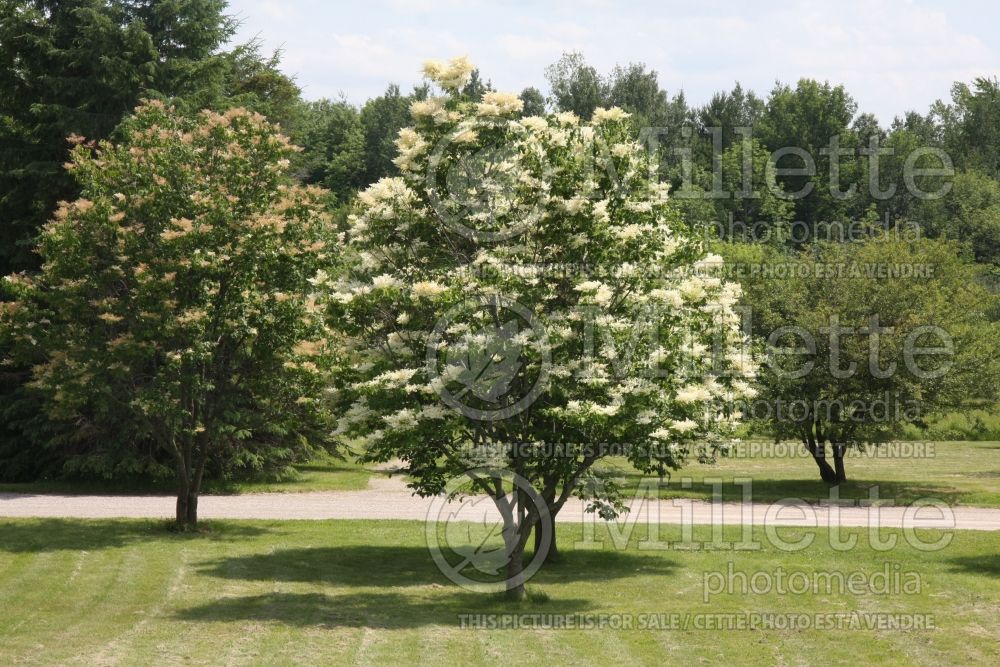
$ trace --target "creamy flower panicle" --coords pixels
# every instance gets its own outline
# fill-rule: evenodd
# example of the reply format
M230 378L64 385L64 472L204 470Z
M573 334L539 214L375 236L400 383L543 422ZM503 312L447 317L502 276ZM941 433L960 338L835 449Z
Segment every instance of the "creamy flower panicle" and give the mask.
M436 83L446 90L455 91L468 83L475 68L465 55L446 62L433 60L425 62L423 66L423 71L426 78Z
M492 91L487 91L483 97L483 101L476 105L476 113L481 116L498 116L515 114L520 113L523 109L523 101L516 95L512 93L504 93Z

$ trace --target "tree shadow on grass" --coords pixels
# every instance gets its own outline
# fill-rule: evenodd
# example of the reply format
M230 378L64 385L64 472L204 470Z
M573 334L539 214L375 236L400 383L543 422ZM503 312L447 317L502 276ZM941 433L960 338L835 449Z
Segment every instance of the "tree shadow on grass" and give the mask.
M273 581L319 583L330 585L369 587L393 587L435 584L453 586L450 580L438 569L426 547L350 545L344 546L278 550L270 553L231 557L202 563L199 574L213 577L252 581ZM569 551L561 553L559 561L544 565L532 581L538 583L556 583L586 580L605 580L635 575L638 571L644 574L669 575L677 569L677 563L659 555L646 555L617 551Z
M437 625L460 627L462 614L571 614L584 612L592 607L588 601L577 599L551 600L536 602L509 603L496 594L474 593L449 589L444 595L430 595L420 592L410 594L361 592L342 595L328 595L320 593L272 593L252 596L223 598L207 604L180 611L175 615L179 620L206 622L279 622L294 626L343 627L398 629Z
M218 541L235 540L258 536L272 531L265 528L228 523L205 522L200 530L191 532L174 532L170 522L162 520L71 520L53 518L49 519L0 519L0 552L21 553L64 551L91 551L121 547L158 540L169 541Z
M837 492L841 500L869 500L873 489L877 487L877 500L891 504L908 505L919 499L933 498L950 505L956 504L963 494L952 486L914 481L896 481L857 479L850 480L837 486ZM755 480L753 487L754 499L771 502L788 497L799 497L811 502L826 500L830 498L832 487L821 481L799 480Z
M955 558L948 561L952 567L953 571L965 574L982 575L1000 577L1000 555L996 554L985 554L978 556L971 556Z
M985 471L967 472L962 474L970 477L982 479L983 478L1000 478L1000 470L983 470Z
M908 505L919 499L933 498L951 505L958 504L965 494L952 486L914 481L851 479L837 487L838 498L843 501L869 500L872 487L878 487L878 499L887 504ZM722 487L723 501L743 501L769 503L784 499L797 498L813 504L830 499L833 487L817 479L769 479L753 478L751 495L745 496L745 489L724 476L725 482ZM693 497L707 502L713 500L713 488L696 480L690 489L681 488L678 476L674 481L664 486L659 492L660 498ZM632 483L637 483L639 476L632 476Z

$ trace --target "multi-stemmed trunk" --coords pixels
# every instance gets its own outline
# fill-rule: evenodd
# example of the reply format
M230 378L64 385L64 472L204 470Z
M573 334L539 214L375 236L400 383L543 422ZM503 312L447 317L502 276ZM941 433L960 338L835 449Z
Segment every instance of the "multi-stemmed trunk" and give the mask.
M505 594L508 600L520 601L526 598L526 586L527 576L525 572L524 555L528 540L535 531L541 526L540 521L550 521L548 509L541 498L543 507L526 508L528 494L515 489L513 496L515 503L510 503L504 495L494 495L493 499L501 515L503 522L503 536L506 556L505 575ZM545 537L548 530L544 528L541 533L536 532L536 548L530 568L533 573L542 563L534 560L541 557L539 549L545 550L550 543Z
M176 522L179 527L187 527L191 528L196 527L197 523L198 491L189 488L185 489L183 488L178 491L176 507Z
M543 488L536 494L515 488L513 494L515 505L511 505L499 483L488 484L482 479L478 479L481 488L491 495L504 523L505 552L508 558L506 566L506 596L514 601L526 598L524 567L524 553L528 540L534 533L534 551L529 569L533 572L539 567L557 558L558 554L555 527L557 514L570 496L580 477L595 461L597 457L589 457L583 461L559 490L559 483L565 479L561 473L546 477ZM525 508L531 496L535 509Z
M198 503L201 486L207 459L207 441L202 437L197 440L190 439L182 443L172 442L176 460L178 484L175 521L178 528L185 530L196 528L198 520Z
M844 455L847 448L844 444L833 444L831 448L835 465L831 466L826 456L826 446L824 441L810 436L803 441L819 468L821 479L828 484L836 485L846 481L846 474L844 464Z
M521 512L520 507L516 513L513 508L505 499L499 500L494 498L503 520L504 526L502 531L507 561L505 567L505 594L508 599L517 601L525 599L526 595L524 567L524 551L532 526L526 522L531 515Z

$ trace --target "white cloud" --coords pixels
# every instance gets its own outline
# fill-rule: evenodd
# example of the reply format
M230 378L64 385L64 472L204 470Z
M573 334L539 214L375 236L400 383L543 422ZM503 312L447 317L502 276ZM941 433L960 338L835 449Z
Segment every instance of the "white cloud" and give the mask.
M536 63L540 60L544 63L549 63L559 58L562 53L568 50L577 50L582 46L578 43L551 38L520 35L507 34L497 37L496 42L504 54L511 58L529 60Z
M231 7L245 19L241 38L259 34L268 47L284 46L286 70L295 73L309 97L342 90L356 103L383 90L391 80L407 87L418 82L421 61L466 53L500 89L518 90L530 84L544 88L544 68L565 51L580 50L602 72L616 64L640 60L660 73L661 84L672 93L683 87L691 103L704 103L717 90L729 88L736 80L766 95L776 79L792 83L804 76L844 84L863 110L876 113L884 124L907 109L925 110L934 99L947 96L951 82L1000 71L1000 46L994 26L1000 21L1000 8L991 3L953 10L913 0L850 0L832 5L791 0L759 6L713 0L699 5L673 0L643 3L571 2L567 0L544 4L521 2L469 3L389 0L338 6L318 0L278 3L273 0L234 0Z

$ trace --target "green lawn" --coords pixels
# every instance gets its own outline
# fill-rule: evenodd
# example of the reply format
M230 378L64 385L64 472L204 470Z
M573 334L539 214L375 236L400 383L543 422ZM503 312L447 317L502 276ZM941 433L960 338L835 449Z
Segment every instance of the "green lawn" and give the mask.
M173 664L279 665L284 664L605 664L612 661L629 664L998 664L1000 657L1000 533L962 532L941 552L922 552L903 545L888 553L867 548L864 530L844 531L861 536L859 548L843 553L829 548L823 530L812 547L795 555L765 546L761 551L639 551L633 542L626 552L573 550L579 526L561 529L563 560L543 570L529 586L534 598L516 607L492 595L461 591L439 574L423 544L423 524L412 522L231 522L210 524L210 533L175 535L156 522L26 520L0 523L0 664L120 665ZM934 630L688 630L544 629L492 630L459 628L460 613L616 614L692 614L748 611L786 613L875 612L933 614ZM890 562L921 576L919 594L718 595L709 605L702 600L705 572L725 571L730 561L741 571L880 571ZM801 529L782 529L785 540L801 533ZM696 528L696 538L708 539L708 534Z
M846 499L868 499L870 487L879 486L879 498L895 500L897 504L908 504L917 498L934 497L953 505L1000 507L1000 442L938 442L916 444L931 445L924 453L933 453L933 457L878 457L861 454L844 459L849 482L840 486L840 497ZM712 487L703 483L706 478L722 478L724 500L740 500L743 489L734 483L735 478L752 478L753 501L771 502L784 498L799 498L812 502L828 498L830 488L820 481L817 467L811 458L799 456L719 458L716 464L690 463L672 475L660 492L661 497L712 498ZM610 459L602 464L603 469L613 472L630 490L638 484L640 476L625 460ZM789 449L802 447L793 443L781 443ZM690 489L681 483L686 478L690 480Z

